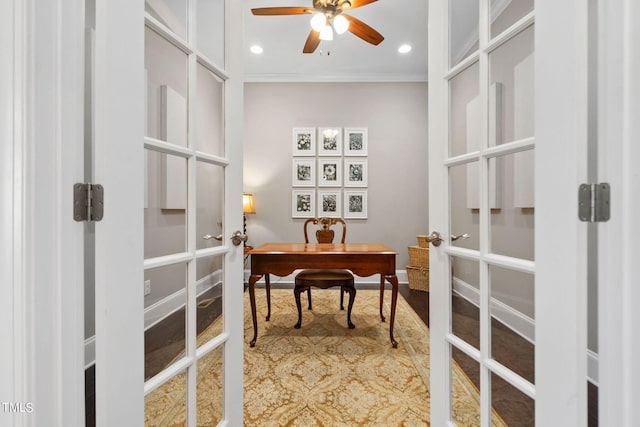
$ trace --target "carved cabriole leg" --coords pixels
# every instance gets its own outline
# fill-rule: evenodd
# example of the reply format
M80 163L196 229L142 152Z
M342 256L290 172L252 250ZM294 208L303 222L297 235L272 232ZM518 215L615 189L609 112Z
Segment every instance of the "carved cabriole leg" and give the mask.
M267 311L266 321L270 320L271 309L270 292L270 275L266 273L265 278L265 284L267 303L267 307L268 313Z
M298 315L298 320L294 327L294 328L298 329L301 327L302 317L301 304L300 297L300 293L306 289L301 287L296 286L294 289L294 293ZM308 292L311 288L306 288Z
M382 322L385 322L385 318L383 314L384 291L384 286L385 278L381 273L380 278L380 302L379 307L380 317Z
M347 288L349 295L348 308L347 315L347 319L348 327L353 330L356 326L352 323L351 318L352 309L354 302L356 294L356 290L355 287L349 287L351 288ZM341 288L341 290L341 296L343 293Z
M249 282L248 286L250 301L252 317L254 333L254 335L250 343L250 347L254 347L257 339L258 328L256 316L255 288L255 283L263 276L259 275L250 275Z
M391 304L390 327L390 338L393 348L397 348L397 342L394 338L393 332L394 326L396 306L397 302L398 288L398 282L397 277L394 273L394 275L389 275L385 276L388 281L392 284L392 299Z

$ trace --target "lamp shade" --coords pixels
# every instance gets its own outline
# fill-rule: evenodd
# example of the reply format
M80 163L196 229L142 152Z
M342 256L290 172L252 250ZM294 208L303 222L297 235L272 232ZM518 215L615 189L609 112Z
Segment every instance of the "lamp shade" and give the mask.
M333 22L334 28L337 34L342 34L348 30L350 22L342 15L338 15L334 17Z
M249 193L243 193L243 213L246 214L254 214L256 213L254 203L253 195Z

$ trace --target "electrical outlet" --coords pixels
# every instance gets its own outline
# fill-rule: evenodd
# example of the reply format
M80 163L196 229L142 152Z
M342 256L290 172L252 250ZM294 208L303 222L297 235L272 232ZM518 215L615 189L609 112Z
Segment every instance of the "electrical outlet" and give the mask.
M151 284L150 280L145 280L144 283L144 294L145 296L150 294L151 292Z

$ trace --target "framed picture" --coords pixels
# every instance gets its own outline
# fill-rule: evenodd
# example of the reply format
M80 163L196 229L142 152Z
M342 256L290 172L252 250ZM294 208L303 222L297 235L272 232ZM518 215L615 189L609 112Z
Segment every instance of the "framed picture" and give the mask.
M318 133L318 155L323 156L338 156L342 155L342 132L340 128L326 127L324 128L319 128Z
M311 218L315 217L316 207L316 197L315 190L292 190L292 218Z
M344 170L345 174L344 185L346 187L367 187L367 182L368 180L367 175L368 163L367 159L344 159Z
M341 217L341 194L340 190L334 189L336 190L318 190L318 217Z
M341 185L342 181L342 162L341 158L318 158L318 186L327 186L336 187Z
M293 128L293 156L314 156L316 153L316 139L315 128Z
M367 219L367 190L344 190L344 218L357 219Z
M292 172L292 185L295 186L314 187L316 184L315 158L308 159L293 159Z
M346 128L344 134L344 156L366 156L368 151L367 132L367 128Z

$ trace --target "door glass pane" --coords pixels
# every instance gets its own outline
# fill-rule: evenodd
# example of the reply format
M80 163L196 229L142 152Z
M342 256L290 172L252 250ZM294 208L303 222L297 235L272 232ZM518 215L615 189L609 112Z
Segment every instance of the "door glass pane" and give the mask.
M145 0L145 11L154 18L158 20L176 34L185 40L187 33L187 0Z
M199 346L211 340L223 332L223 318L222 314L223 308L223 269L224 257L221 255L201 258L197 260L196 264L197 312L197 345Z
M491 425L532 427L535 426L535 401L522 392L505 381L497 375L492 373L491 376L491 396L492 404Z
M164 426L186 426L186 376L184 372L174 377L152 392L145 397L145 426L149 427Z
M469 238L463 239L461 238L451 242L452 245L470 249L479 250L479 182L478 162L472 162L467 164L452 167L449 169L450 179L450 220L451 226L450 235L456 235L469 234Z
M151 378L176 361L185 354L186 290L187 277L185 263L172 265L146 270L144 276L145 286L150 292L145 298L145 380Z
M222 242L215 237L221 238L223 230L223 211L224 189L224 168L220 166L198 161L197 164L197 208L196 229L197 235L197 249L223 245Z
M216 426L222 420L223 412L223 347L221 346L208 353L197 361L197 389L196 393L197 399L196 426Z
M495 37L525 16L529 13L534 10L534 0L512 0L508 1L500 0L491 0L491 38Z
M477 62L472 65L457 75L451 80L449 85L450 91L450 123L449 130L450 134L449 149L450 156L455 156L479 150L481 139L481 114L479 96L479 66Z
M531 26L492 52L489 57L490 69L490 125L489 145L497 145L534 136L534 27Z
M224 0L197 0L196 7L197 41L197 47L199 51L211 61L221 68L225 68L224 41L225 17Z
M480 364L458 349L452 346L451 373L450 371L451 385L451 418L457 426L474 427L480 426Z
M480 349L480 323L479 300L479 262L474 260L469 260L451 256L452 280L451 287L452 291L451 295L452 317L451 323L452 333L477 349Z
M146 26L145 31L145 65L147 81L147 136L181 146L187 146L187 56L175 46Z
M186 248L186 216L187 170L186 159L146 149L146 160L147 176L144 213L145 232L144 259L184 252Z
M491 301L490 309L491 317L491 354L494 359L521 376L533 384L535 383L535 343L535 301L534 275L490 265Z
M449 63L451 68L461 62L462 60L478 50L479 33L478 29L479 21L479 2L476 0L449 0L450 31L449 38Z
M529 260L534 260L534 234L535 230L534 215L534 150L529 150L499 157L489 166L489 175L494 177L495 189L501 202L498 209L491 209L490 232L490 244L492 253Z
M197 150L209 154L220 156L224 156L224 117L223 108L224 102L223 81L203 66L198 64L197 68L198 90L196 94L196 146Z

